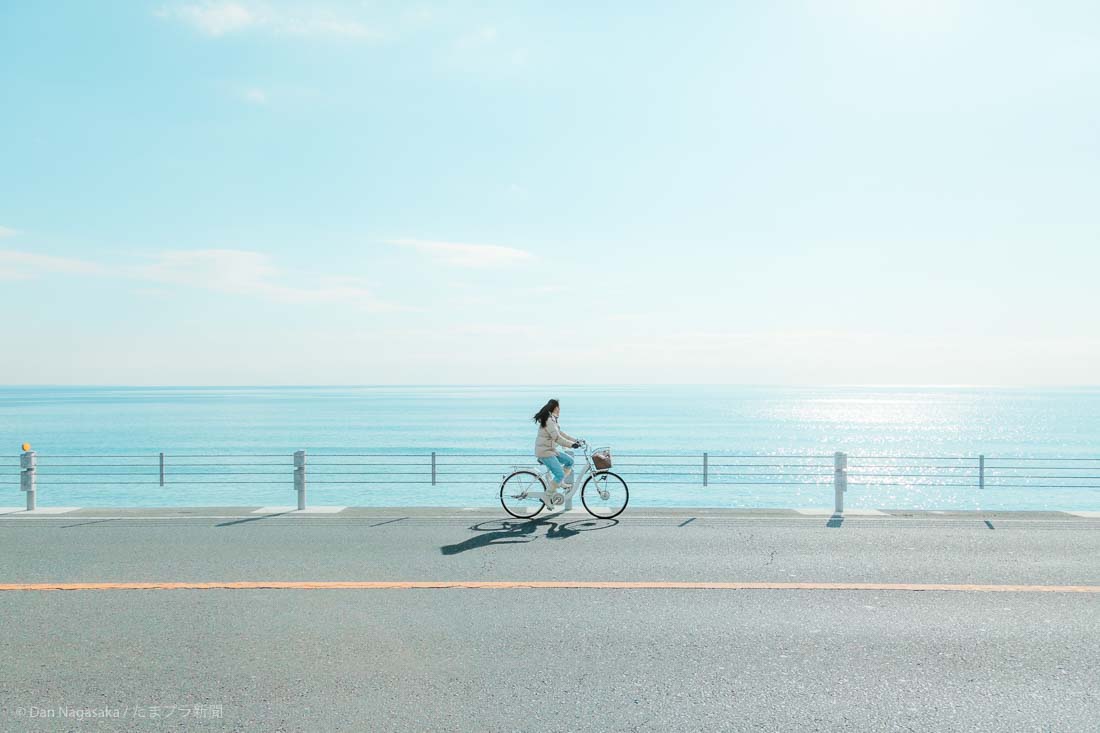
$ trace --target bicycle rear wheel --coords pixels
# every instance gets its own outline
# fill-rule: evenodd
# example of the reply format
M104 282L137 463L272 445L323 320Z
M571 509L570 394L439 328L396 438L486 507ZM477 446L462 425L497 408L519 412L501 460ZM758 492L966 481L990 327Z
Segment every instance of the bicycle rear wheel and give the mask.
M535 494L542 494L546 488L539 476L533 471L518 471L508 476L502 483L500 494L501 502L505 511L516 518L531 518L541 512L544 506L541 496L531 496Z
M629 500L629 492L625 481L618 475L609 471L603 471L594 474L587 479L582 487L581 496L582 502L586 510L595 517L603 519L609 519L619 515L626 507Z

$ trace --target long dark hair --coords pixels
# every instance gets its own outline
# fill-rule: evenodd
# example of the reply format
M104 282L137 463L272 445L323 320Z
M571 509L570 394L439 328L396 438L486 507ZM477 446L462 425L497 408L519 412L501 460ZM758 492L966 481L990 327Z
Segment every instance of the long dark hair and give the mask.
M559 403L557 399L551 399L534 415L533 420L538 423L541 427L545 427L548 420L553 411L559 407Z

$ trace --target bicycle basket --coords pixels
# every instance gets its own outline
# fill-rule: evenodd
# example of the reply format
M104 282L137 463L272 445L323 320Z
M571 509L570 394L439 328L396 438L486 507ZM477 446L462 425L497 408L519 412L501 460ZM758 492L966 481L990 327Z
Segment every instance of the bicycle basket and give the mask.
M593 464L597 470L609 470L612 466L612 460L611 449L608 447L595 449L591 455Z

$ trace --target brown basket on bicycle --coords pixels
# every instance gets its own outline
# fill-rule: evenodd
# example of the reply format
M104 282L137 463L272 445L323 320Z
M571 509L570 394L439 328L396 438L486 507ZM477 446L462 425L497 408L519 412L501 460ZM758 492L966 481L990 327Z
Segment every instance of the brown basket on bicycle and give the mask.
M595 449L591 455L592 462L596 470L609 470L612 466L612 460L611 449L608 447Z

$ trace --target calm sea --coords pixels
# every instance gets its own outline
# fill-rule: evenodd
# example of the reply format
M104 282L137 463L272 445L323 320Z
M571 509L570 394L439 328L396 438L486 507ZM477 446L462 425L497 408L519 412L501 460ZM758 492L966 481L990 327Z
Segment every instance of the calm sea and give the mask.
M630 484L634 506L832 507L832 453L845 450L851 457L847 506L868 508L1100 510L1100 459L1100 443L1100 388L1034 389L890 387L736 387L724 386L152 388L0 387L0 506L22 505L17 473L19 444L29 441L40 456L39 504L87 506L292 505L290 453L303 448L309 452L311 504L491 506L496 502L500 476L509 465L529 463L535 429L529 417L551 396L562 400L562 428L595 444L613 446L617 469ZM159 486L159 452L167 453L167 485ZM987 455L986 487L979 488L978 455ZM437 452L437 486L430 485L430 452ZM708 453L708 487L702 487L702 453Z

